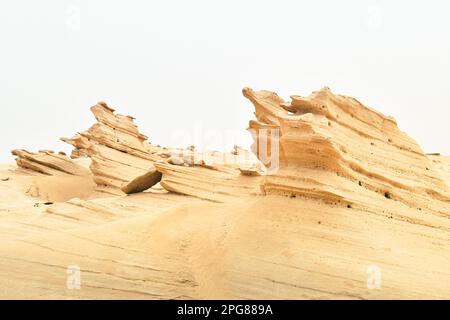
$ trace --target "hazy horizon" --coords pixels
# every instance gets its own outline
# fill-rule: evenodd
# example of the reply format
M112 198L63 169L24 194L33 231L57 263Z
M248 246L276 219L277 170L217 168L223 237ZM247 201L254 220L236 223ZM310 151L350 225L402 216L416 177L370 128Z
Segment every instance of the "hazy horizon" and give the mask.
M3 41L0 53L2 128L0 163L14 162L9 150L20 148L35 151L43 149L70 151L72 147L59 141L59 137L69 137L90 127L95 121L88 108L98 101L105 101L119 113L134 116L141 132L149 136L149 141L154 144L183 147L194 144L211 149L230 151L234 143L248 148L251 142L250 134L245 130L253 116L253 108L240 92L244 86L274 91L286 100L293 94L306 95L327 85L333 92L354 97L366 105L396 119L400 129L416 140L426 152L450 153L449 104L447 94L450 89L450 20L446 18L450 5L447 1L429 1L425 5L402 1L316 1L307 3L300 1L242 1L237 3L204 1L167 1L156 3L145 1L18 1L0 3L0 34Z

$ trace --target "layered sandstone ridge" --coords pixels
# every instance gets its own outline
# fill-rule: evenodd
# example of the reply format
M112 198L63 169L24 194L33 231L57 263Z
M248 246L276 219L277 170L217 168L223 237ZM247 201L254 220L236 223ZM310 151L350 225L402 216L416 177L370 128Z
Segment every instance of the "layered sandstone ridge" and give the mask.
M403 203L416 209L430 209L438 215L448 216L450 203L449 188L437 167L423 152L415 141L399 130L394 119L365 106L353 98L333 94L329 88L323 88L307 97L291 96L291 102L286 102L275 93L267 91L255 91L246 87L242 92L254 104L256 120L250 121L250 128L255 132L255 141L254 148L257 154L261 153L259 144L262 135L266 135L269 148L272 144L272 132L277 132L275 146L279 146L278 155L273 156L280 162L276 172L266 176L261 186L264 193L318 198L336 204L366 206L374 198L385 198Z
M57 154L50 150L43 150L35 153L24 150L16 149L11 152L16 158L16 162L19 167L39 173L52 176L55 175L69 175L82 176L89 175L90 171L81 165L78 164L61 152Z
M90 108L97 122L87 130L76 135L72 138L62 138L61 140L74 146L71 159L90 158L91 162L89 168L97 187L98 191L114 194L124 193L129 194L143 192L161 182L161 186L167 191L185 195L189 195L216 202L224 202L234 197L253 194L258 192L259 178L250 179L259 175L264 171L257 159L252 153L237 146L229 153L223 153L215 151L197 151L193 145L185 149L155 146L149 143L147 136L143 135L135 124L132 117L118 114L104 102L100 102ZM12 153L17 156L18 165L39 173L54 174L56 170L67 173L78 174L77 169L87 171L68 157L47 152L42 152L35 154L21 150L16 150ZM65 166L55 164L56 159Z
M231 153L153 146L137 128L132 117L118 115L102 101L91 108L98 122L87 130L66 141L75 146L71 157L44 150L36 153L16 149L17 165L0 166L0 298L55 299L448 299L450 295L450 221L449 216L450 158L436 154L426 155L414 141L398 129L393 119L367 107L352 98L336 95L326 88L305 97L293 96L289 102L268 91L256 91L246 88L243 93L254 104L256 120L250 121L250 131L255 138L254 151L260 160L237 146ZM67 285L72 267L80 269L81 287L75 290ZM377 287L369 287L373 270L378 270L380 278Z
M23 150L13 150L18 165L23 168L48 175L63 174L83 175L92 174L98 189L120 195L120 190L128 194L144 191L159 183L167 191L196 197L217 202L224 202L242 195L277 194L319 199L328 203L348 206L359 205L363 206L375 197L398 201L419 210L427 208L439 215L447 215L446 208L450 202L449 187L445 181L446 173L441 170L437 161L424 154L415 141L399 130L394 119L365 106L355 99L333 94L328 87L313 93L308 97L291 96L291 102L286 102L275 93L268 91L255 91L246 87L242 93L254 104L256 120L250 121L249 129L256 139L252 149L261 162L246 151L238 147L231 153L196 151L194 146L184 149L155 146L148 142L148 138L139 131L131 116L118 115L103 101L90 108L98 123L72 138L61 138L75 147L72 153L72 159L87 157L92 159L88 170L64 155L46 151L34 153ZM358 191L358 197L354 197L355 187Z

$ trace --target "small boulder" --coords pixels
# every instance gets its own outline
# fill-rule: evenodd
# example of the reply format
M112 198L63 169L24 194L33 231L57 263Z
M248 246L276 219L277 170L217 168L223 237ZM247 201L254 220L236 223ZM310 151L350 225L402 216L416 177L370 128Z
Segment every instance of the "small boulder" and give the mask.
M149 171L143 175L137 177L122 187L121 189L124 193L129 194L137 193L142 192L150 188L160 182L162 177L162 174L154 168Z
M169 158L168 162L170 163L170 164L182 166L184 163L184 162L183 158L173 155Z

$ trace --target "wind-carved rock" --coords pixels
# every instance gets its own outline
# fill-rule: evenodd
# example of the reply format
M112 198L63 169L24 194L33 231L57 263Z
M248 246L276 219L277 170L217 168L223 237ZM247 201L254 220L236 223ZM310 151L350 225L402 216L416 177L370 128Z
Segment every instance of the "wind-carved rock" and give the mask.
M249 88L243 88L243 94L254 104L256 120L250 121L249 128L253 133L255 141L253 149L261 161L267 166L267 160L263 149L268 148L269 161L279 165L264 177L261 188L265 194L277 194L315 198L336 204L349 205L360 202L361 194L368 200L372 197L382 197L400 201L412 207L428 207L439 212L450 212L450 199L448 185L439 176L433 164L415 141L399 130L395 120L365 106L353 98L333 94L329 88L314 92L309 97L291 96L291 102L286 102L275 93L268 91L254 91ZM359 198L354 196L354 184L358 185ZM278 131L275 142L271 132ZM272 152L274 147L274 141L278 152Z
M215 151L197 151L191 147L186 150L178 149L172 149L170 157L164 161L158 161L155 165L156 169L162 173L161 186L168 191L180 194L188 195L215 202L227 202L238 197L254 195L259 192L258 187L260 182L257 171L258 167L258 161L254 155L244 151L228 153L223 153Z
M154 146L149 144L146 136L140 133L131 116L126 116L114 113L115 110L111 108L105 102L100 102L90 108L97 121L97 123L87 130L78 134L72 138L62 138L62 140L74 146L75 150L71 153L73 158L87 156L91 158L92 162L90 168L94 176L94 180L100 188L104 187L106 189L113 188L115 189L123 187L130 192L135 192L146 187L151 187L149 182L139 187L135 185L131 187L127 185L137 177L141 177L140 180L142 183L142 176L148 176L148 174L155 171L154 162L162 158L156 154L165 150L163 148ZM152 181L159 182L156 175L152 175Z
M144 195L128 197L116 196L105 198L94 190L92 177L79 177L77 163L90 163L89 158L73 159L46 150L35 154L20 150L14 151L21 169L13 170L13 166L0 166L0 284L8 290L0 290L0 299L32 299L44 296L58 299L258 299L448 299L450 295L450 229L449 208L450 157L437 154L425 155L411 138L399 131L394 120L364 106L354 99L333 94L327 88L306 97L293 96L288 103L272 92L244 89L244 93L255 105L256 119L250 122L250 130L255 136L255 152L264 164L264 168L238 146L230 153L200 152L194 148L182 149L153 147L138 130L131 117L115 115L113 110L101 103L92 108L99 122L88 130L67 141L76 146L72 157L91 157L95 178L107 191L131 193L143 191L161 179L159 186ZM75 295L69 290L62 290L61 280L68 265L72 268L74 260L83 268L83 288Z
M88 169L74 162L72 159L61 153L56 153L49 150L43 150L35 153L20 149L16 149L11 152L16 158L16 162L19 167L39 173L52 176L59 175L69 175L82 176L91 175Z
M214 152L199 152L192 146L186 149L165 148L149 144L146 136L140 133L132 117L115 114L113 109L103 102L99 102L90 109L98 121L92 127L70 139L62 137L62 140L74 146L71 157L90 157L92 161L90 167L99 190L116 193L119 189L128 194L145 191L160 181L162 187L171 192L193 196L214 201L222 202L240 195L248 195L254 192L254 188L259 184L257 179L251 180L244 176L257 176L258 161L255 157L242 149L236 147L233 154L229 154Z

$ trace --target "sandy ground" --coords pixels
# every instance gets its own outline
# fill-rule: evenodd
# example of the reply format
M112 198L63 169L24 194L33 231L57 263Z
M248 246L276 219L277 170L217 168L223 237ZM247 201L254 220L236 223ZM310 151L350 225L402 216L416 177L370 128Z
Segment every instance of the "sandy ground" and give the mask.
M130 196L86 197L72 190L87 188L90 184L78 177L67 178L61 187L55 187L52 179L16 169L14 165L1 165L0 178L10 180L0 182L0 298L57 299L137 298L142 299L212 298L262 299L305 299L450 298L450 251L449 222L439 224L425 213L380 196L377 203L363 209L329 205L317 200L276 196L242 197L228 203L215 203L156 190ZM80 267L81 289L69 289L67 282L70 266ZM367 283L373 266L379 268L381 276L380 289L369 289ZM30 195L28 190L35 185L44 192ZM71 195L75 198L66 203L54 199L65 199ZM49 194L55 203L45 205Z

